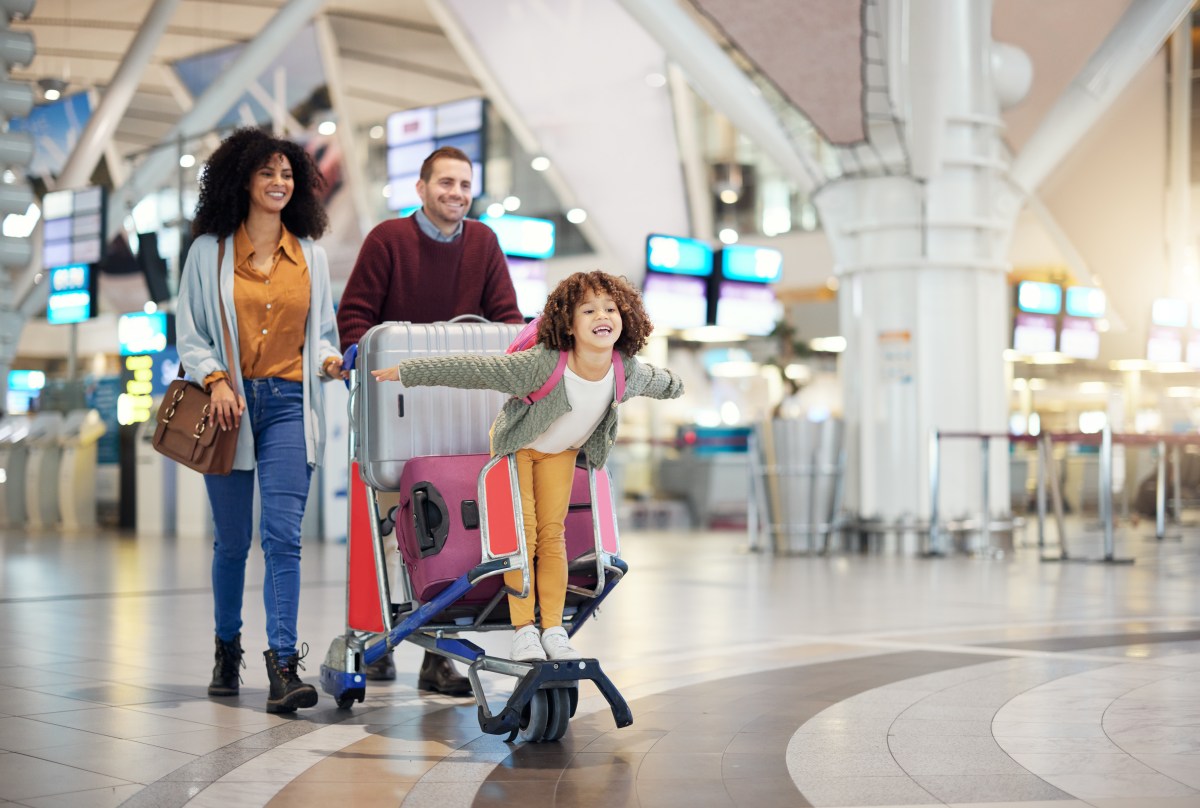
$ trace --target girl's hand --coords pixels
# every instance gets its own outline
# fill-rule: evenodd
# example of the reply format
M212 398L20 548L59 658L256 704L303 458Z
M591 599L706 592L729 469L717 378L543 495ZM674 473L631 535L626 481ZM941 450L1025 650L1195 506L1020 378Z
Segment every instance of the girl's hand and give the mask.
M398 366L392 366L387 368L372 371L372 374L377 381L399 381L399 370Z
M211 392L211 406L218 426L223 430L228 430L240 424L240 418L246 407L245 398L235 394L230 382L226 379L220 379L213 386Z

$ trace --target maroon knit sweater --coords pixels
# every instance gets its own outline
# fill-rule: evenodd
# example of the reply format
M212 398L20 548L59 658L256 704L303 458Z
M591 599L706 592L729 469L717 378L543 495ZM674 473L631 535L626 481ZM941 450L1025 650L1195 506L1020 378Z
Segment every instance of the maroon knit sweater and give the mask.
M374 228L365 239L338 306L337 320L342 350L357 343L369 328L387 321L438 322L463 314L477 314L495 322L523 323L506 261L493 231L478 221L465 220L462 235L450 243L437 242L421 232L415 216L385 221Z

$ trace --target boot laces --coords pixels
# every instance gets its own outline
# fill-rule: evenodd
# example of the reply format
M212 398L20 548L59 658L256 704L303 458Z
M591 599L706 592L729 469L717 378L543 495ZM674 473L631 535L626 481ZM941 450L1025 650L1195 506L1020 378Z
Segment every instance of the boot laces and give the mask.
M243 651L238 640L236 639L230 642L220 641L218 645L218 653L219 663L222 675L237 675L239 682L243 681L239 669L246 669L246 664Z
M300 681L297 670L307 670L301 661L309 654L309 647L307 643L302 643L298 653L291 656L286 660L279 662L279 668L280 672L287 681Z

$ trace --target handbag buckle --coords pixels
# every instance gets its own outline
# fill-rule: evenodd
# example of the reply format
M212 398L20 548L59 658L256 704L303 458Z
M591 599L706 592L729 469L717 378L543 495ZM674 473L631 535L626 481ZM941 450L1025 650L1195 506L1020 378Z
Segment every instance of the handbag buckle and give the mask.
M199 439L204 433L206 431L209 419L210 404L205 404L202 409L202 415L201 419L197 424L193 436L195 439Z

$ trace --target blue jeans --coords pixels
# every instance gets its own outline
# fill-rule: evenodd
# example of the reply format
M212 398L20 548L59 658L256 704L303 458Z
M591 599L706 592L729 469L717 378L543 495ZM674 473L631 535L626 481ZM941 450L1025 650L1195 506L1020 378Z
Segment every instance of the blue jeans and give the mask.
M229 642L242 630L241 614L246 564L252 537L254 484L257 471L261 506L260 538L265 557L264 598L268 644L283 660L296 653L298 604L300 581L301 527L312 471L307 462L303 428L302 383L275 378L245 379L246 409L241 418L253 431L256 460L256 470L235 470L228 476L204 475L215 524L215 536L212 575L216 635Z

